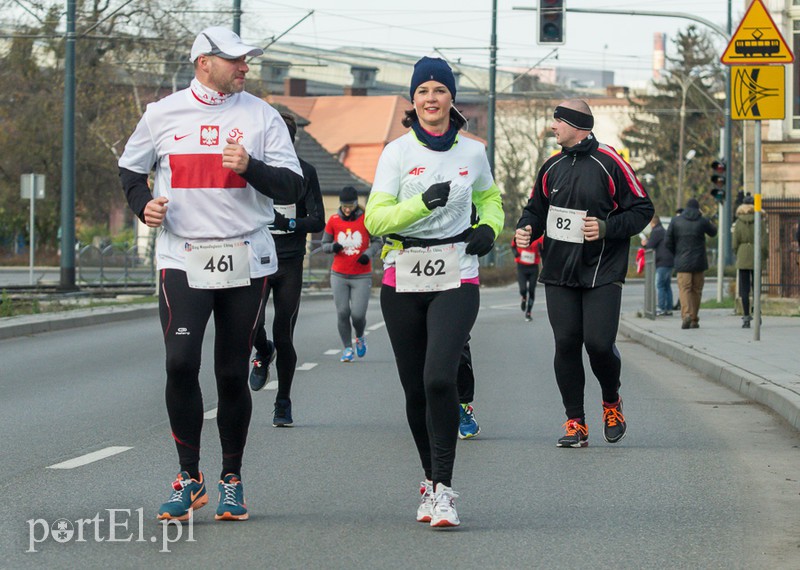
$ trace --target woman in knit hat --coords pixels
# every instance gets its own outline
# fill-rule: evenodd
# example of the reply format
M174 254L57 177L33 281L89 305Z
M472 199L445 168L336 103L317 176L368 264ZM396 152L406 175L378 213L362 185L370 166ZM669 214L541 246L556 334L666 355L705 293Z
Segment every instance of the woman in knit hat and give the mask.
M364 210L359 206L357 191L351 185L342 189L340 193L340 208L328 219L322 239L322 252L334 254L330 277L331 287L337 315L337 326L344 350L339 360L344 363L352 363L356 355L361 358L366 355L367 348L365 336L366 318L372 283L372 257L380 250L380 240L371 236L364 226ZM353 350L353 328L356 336L356 351Z
M384 274L381 292L381 306L406 399L406 414L426 477L420 486L421 499L416 519L435 527L459 526L460 521L455 508L452 476L459 425L459 404L457 385L459 357L478 314L479 304L478 257L488 253L504 224L500 192L494 181L483 144L458 134L467 121L454 107L457 90L455 78L448 64L443 59L424 57L416 63L409 88L413 106L402 121L411 131L387 145L380 158L365 215L366 228L373 234L384 236ZM474 203L480 221L474 229L469 221Z

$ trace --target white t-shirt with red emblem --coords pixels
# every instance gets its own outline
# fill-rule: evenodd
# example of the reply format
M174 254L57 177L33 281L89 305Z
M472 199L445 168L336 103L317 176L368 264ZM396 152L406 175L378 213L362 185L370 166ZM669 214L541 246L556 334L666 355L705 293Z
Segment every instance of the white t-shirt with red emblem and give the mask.
M250 156L272 166L288 168L302 176L302 172L285 124L277 111L265 102L245 92L232 95L221 104L211 105L199 101L188 88L149 105L126 145L118 166L138 173L147 174L155 167L154 197L164 196L169 199L167 213L157 241L158 268L185 269L185 251L190 241L241 238L249 243L251 278L273 274L277 269L277 258L273 239L267 227L274 219L272 199L258 192L236 173L222 166L222 151L229 136L243 145Z

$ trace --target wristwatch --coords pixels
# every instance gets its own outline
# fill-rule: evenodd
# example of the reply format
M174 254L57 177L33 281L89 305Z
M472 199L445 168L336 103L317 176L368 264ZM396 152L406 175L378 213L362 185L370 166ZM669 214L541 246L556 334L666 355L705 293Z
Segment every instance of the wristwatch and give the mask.
M288 226L290 230L294 230L296 227L296 219L292 218L288 220Z

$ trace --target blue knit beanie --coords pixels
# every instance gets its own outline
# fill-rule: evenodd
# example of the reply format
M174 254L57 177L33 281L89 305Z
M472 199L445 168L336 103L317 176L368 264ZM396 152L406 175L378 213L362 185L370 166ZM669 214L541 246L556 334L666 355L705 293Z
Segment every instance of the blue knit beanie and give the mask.
M443 59L437 58L432 58L425 56L420 59L415 65L411 80L410 89L410 95L413 102L414 94L419 85L428 81L433 80L441 83L446 86L452 96L454 102L456 98L456 84L454 75L449 65Z

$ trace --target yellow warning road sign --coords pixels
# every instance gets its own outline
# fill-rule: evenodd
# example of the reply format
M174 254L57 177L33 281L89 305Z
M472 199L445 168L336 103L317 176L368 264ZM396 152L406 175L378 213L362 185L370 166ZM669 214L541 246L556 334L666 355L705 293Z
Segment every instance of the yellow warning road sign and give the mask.
M777 28L771 16L761 0L754 0L748 9L739 26L730 41L721 58L722 63L728 65L749 65L782 64L793 62L794 56Z
M781 119L785 118L785 66L735 66L732 71L731 84L731 118L735 120L760 120Z

